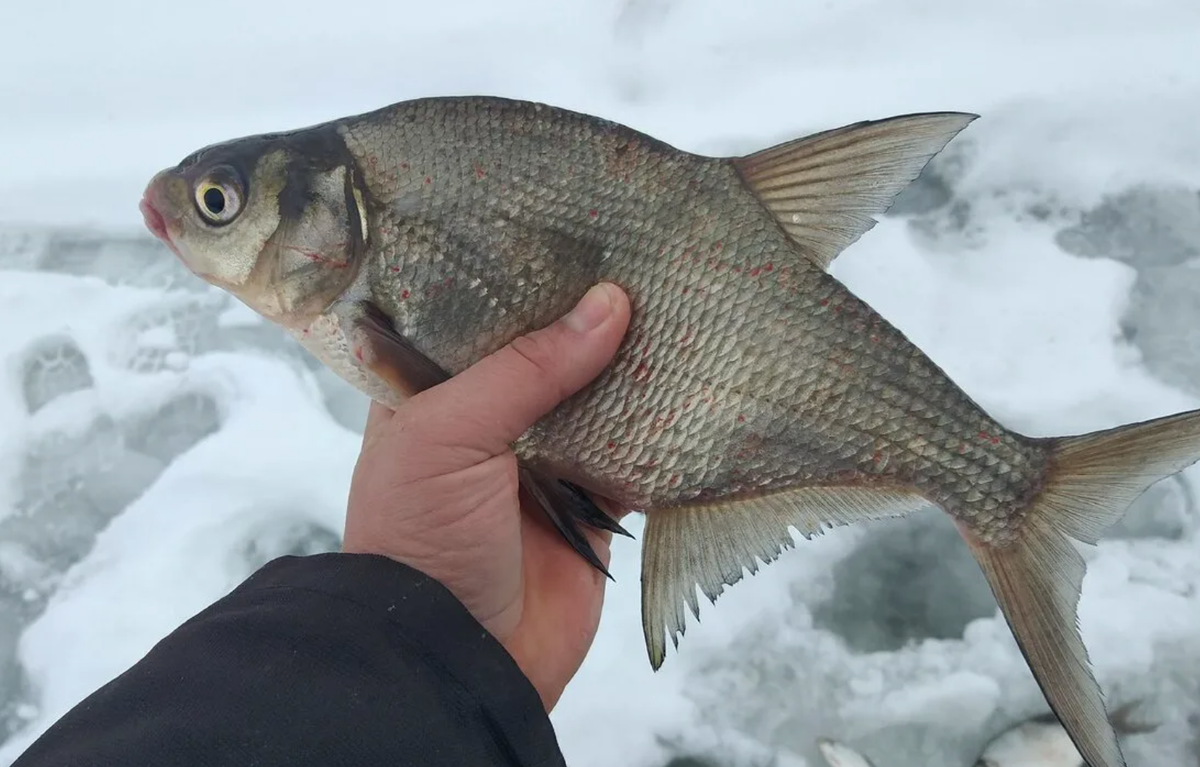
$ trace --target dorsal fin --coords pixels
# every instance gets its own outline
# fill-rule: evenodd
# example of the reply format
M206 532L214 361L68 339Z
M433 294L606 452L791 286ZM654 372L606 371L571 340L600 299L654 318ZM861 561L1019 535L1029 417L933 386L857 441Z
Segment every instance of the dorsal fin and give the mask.
M897 195L915 179L931 158L943 149L948 142L978 116L967 113L946 112L907 115L852 124L781 144L732 161L748 186L769 209L792 239L824 269L846 248L877 223L874 217L886 211Z

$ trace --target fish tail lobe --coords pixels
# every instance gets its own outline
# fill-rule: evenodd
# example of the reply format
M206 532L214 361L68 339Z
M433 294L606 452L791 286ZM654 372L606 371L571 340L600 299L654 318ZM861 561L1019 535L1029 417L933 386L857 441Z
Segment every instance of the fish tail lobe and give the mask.
M1083 435L1050 439L1051 457L1039 491L1028 505L1015 540L1002 543L986 543L966 529L962 530L1044 695L1084 759L1092 767L1125 767L1125 762L1078 629L1078 605L1085 569L1084 560L1070 539L1093 545L1128 509L1134 500L1152 485L1200 460L1200 409Z

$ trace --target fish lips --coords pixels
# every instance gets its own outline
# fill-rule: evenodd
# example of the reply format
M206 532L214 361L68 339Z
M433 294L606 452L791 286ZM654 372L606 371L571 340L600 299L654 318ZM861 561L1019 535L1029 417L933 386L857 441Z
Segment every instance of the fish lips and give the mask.
M172 228L178 233L180 228L177 221L171 221L163 213L163 209L169 209L169 205L166 201L163 187L167 180L166 175L168 171L164 171L154 176L147 186L139 205L146 227L155 237L161 241L178 257L187 265L187 260L181 252L174 240Z

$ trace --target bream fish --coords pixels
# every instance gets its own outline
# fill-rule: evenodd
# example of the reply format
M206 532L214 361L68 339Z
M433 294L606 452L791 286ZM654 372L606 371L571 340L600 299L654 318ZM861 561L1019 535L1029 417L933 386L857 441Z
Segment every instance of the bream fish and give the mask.
M644 512L642 621L650 660L656 670L685 628L684 604L698 617L697 586L710 600L793 544L790 526L808 538L827 526L902 515L933 503L952 517L980 565L1045 697L1091 767L1125 764L1076 624L1085 563L1072 542L1094 543L1144 489L1200 459L1200 410L1078 436L1035 439L1006 428L988 415L906 336L828 273L827 267L976 115L961 113L912 114L848 125L738 157L698 156L611 121L541 104L488 97L421 98L294 131L244 137L202 148L150 180L141 205L148 226L191 270L290 332L315 356L370 397L392 407L567 311L595 282L611 281L629 293L633 311L630 327L612 364L591 384L540 420L514 443L523 483L576 551L603 570L580 525L625 532L603 509L613 504Z
M1061 724L1053 714L1041 714L1025 720L1003 731L987 744L972 767L1087 767ZM829 767L876 767L875 763L862 753L843 743L827 738L817 739L818 750ZM1132 716L1140 702L1134 701L1115 710L1110 718L1111 724L1119 735L1147 734L1156 731L1159 723L1141 722Z

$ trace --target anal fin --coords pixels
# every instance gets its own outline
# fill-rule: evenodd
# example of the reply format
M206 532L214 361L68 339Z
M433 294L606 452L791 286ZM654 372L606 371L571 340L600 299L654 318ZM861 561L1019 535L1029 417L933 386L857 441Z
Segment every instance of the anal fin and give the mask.
M904 515L930 505L913 487L799 486L768 493L652 510L647 513L643 544L642 577L643 591L642 616L645 639L651 665L657 671L665 659L668 632L675 647L685 630L684 603L699 620L698 587L713 604L725 588L742 580L744 570L754 575L760 563L769 564L794 543L788 528L793 527L806 537L820 533L825 527Z

